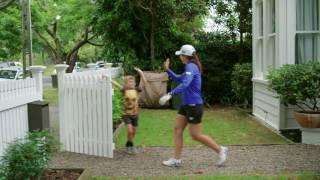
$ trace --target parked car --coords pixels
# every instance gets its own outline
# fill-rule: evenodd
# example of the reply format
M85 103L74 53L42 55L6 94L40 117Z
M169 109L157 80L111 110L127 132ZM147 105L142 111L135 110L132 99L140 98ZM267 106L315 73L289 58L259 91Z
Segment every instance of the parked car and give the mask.
M0 81L7 80L14 80L23 79L23 71L19 68L4 68L0 69Z
M8 62L10 65L10 67L22 67L22 64L20 62L16 61L12 62Z
M96 64L96 68L103 68L105 64L105 62L103 61L97 61Z
M82 71L80 62L76 62L74 67L73 72L78 72Z
M9 66L11 65L7 62L0 62L0 69L7 68L11 67Z

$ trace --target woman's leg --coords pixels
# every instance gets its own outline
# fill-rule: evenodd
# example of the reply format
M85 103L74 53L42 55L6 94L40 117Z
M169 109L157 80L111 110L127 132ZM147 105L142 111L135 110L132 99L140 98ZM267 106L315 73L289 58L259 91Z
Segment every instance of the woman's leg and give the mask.
M179 160L180 158L181 160L181 155L183 144L183 132L187 125L188 124L185 116L178 114L176 118L176 122L174 130L175 152L175 159Z
M221 150L221 146L220 146L210 137L201 133L201 124L193 124L189 123L189 128L191 137L195 140L198 141L212 149L216 152L219 153Z

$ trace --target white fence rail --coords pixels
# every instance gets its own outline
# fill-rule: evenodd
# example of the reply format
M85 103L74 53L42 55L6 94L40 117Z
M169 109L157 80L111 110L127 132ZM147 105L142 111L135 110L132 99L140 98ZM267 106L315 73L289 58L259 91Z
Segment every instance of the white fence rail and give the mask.
M35 79L29 78L30 79L20 80L16 80L18 81L12 80L4 81L0 81L0 111L1 111L15 107L17 107L27 103L30 102L40 99L40 96L36 89L36 83Z
M105 157L113 158L113 150L114 146L113 142L112 111L112 94L111 77L118 77L122 72L122 68L112 68L73 73L71 74L65 74L66 65L57 65L56 68L58 74L59 92L59 98L60 140L63 145L63 149L67 151Z
M5 150L9 143L19 138L23 138L28 130L28 119L27 104L34 101L41 100L42 98L42 72L45 67L39 66L35 66L30 68L34 78L32 78L21 80L16 80L0 81L0 156L2 156Z

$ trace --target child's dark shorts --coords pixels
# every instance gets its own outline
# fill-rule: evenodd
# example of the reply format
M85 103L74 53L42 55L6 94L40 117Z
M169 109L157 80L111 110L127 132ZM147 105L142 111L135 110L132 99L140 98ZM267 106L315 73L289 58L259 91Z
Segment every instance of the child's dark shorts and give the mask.
M132 124L132 126L136 127L138 126L138 122L139 118L138 115L123 115L122 118L123 122L127 125L128 124Z
M185 116L188 122L189 123L193 124L197 124L201 123L203 114L203 105L201 104L197 104L193 105L182 105L179 110L178 113L179 114Z

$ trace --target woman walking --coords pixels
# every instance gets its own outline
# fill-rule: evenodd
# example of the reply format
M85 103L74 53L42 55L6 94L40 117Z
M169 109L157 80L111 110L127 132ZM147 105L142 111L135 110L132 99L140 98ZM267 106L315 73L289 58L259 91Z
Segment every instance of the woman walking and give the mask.
M181 155L183 143L183 133L188 124L189 129L191 137L195 140L200 142L213 150L217 153L219 158L216 164L219 166L223 164L227 157L227 147L224 147L217 144L213 139L206 135L202 134L201 129L201 123L203 112L203 100L201 96L201 85L202 81L201 76L202 68L200 60L197 55L195 48L191 45L183 45L180 50L174 54L178 55L181 61L184 65L184 73L180 75L175 74L169 67L170 65L170 59L166 59L164 65L164 69L172 79L180 84L174 89L166 95L160 98L159 102L162 106L164 104L174 96L178 94L182 94L182 105L176 117L176 121L174 131L174 135L175 149L174 158L170 158L168 161L163 161L163 165L173 167L180 166L182 161L181 160Z

